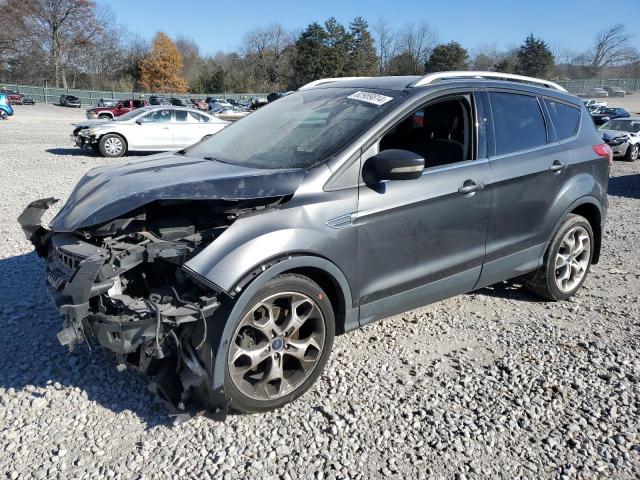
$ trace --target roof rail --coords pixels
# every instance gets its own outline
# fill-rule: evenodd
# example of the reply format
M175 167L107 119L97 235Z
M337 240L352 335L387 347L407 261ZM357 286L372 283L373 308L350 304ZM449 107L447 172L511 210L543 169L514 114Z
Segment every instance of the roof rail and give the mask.
M409 85L411 87L417 87L430 84L438 80L458 78L477 78L496 79L509 80L521 82L525 82L544 86L553 89L566 92L566 89L556 83L546 80L530 77L512 74L486 71L452 71L450 72L442 72L427 74Z
M309 89L321 84L347 80L354 80L359 79L370 78L372 77L340 77L336 78L329 78L319 79L306 84L299 88L298 90L304 90Z

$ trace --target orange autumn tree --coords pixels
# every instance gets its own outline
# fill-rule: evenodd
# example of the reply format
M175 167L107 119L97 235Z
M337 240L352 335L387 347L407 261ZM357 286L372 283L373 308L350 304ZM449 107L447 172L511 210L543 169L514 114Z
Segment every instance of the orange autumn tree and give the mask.
M174 42L163 32L158 32L153 40L152 47L148 55L141 61L140 68L140 73L139 86L146 91L159 92L176 92L178 93L187 92L187 84L180 74L183 64L182 57Z

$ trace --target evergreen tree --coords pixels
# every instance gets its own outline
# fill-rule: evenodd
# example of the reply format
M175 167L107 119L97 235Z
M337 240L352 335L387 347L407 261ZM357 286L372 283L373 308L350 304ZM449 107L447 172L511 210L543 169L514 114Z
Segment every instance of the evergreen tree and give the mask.
M327 39L328 35L324 28L316 22L308 26L306 30L302 32L295 45L297 53L295 61L295 71L294 84L300 86L313 80L325 77L330 68L329 61L326 50Z
M350 36L345 27L341 24L332 16L325 23L326 38L325 49L325 56L327 63L327 77L339 77L346 75L347 62L351 40Z
M469 63L469 55L466 49L456 42L451 42L447 44L441 44L435 47L428 60L425 65L425 70L427 73L445 71L454 71L467 70Z
M350 76L370 76L375 75L378 71L378 56L374 44L374 40L368 28L367 22L361 17L357 17L349 24L350 30L349 34L350 42L349 55L346 74Z
M551 75L555 67L555 59L546 42L530 34L525 40L524 44L519 49L517 55L517 73L529 76L536 77L545 78Z

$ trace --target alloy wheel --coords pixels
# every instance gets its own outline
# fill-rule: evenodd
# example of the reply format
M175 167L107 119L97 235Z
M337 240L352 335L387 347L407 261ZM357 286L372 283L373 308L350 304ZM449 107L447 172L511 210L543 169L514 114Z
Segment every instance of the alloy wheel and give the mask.
M640 152L640 146L637 144L636 144L631 147L632 148L631 153L631 161L634 161L638 159Z
M591 242L590 237L586 229L581 226L576 226L568 231L565 235L561 243L555 258L555 274L556 284L561 292L566 293L573 291L580 283L586 274L589 264L591 256Z
M237 389L246 396L258 400L275 400L294 391L310 376L321 358L325 342L326 328L325 319L320 308L312 298L304 294L296 292L284 292L269 296L256 304L242 319L235 331L228 355L228 367L230 378Z

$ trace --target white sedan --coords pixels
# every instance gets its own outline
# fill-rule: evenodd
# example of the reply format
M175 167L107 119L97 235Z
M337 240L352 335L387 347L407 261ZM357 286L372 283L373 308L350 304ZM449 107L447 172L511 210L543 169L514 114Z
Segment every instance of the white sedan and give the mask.
M223 129L230 123L207 113L190 108L178 107L155 106L136 109L113 120L89 120L75 124L71 139L80 148L90 148L106 157L119 157L130 151L164 151L179 150L201 141Z

